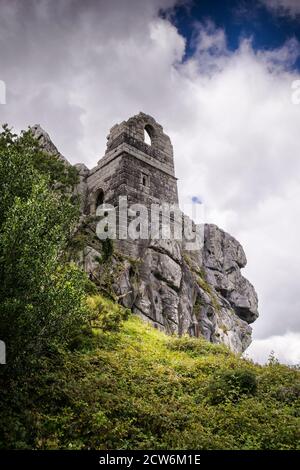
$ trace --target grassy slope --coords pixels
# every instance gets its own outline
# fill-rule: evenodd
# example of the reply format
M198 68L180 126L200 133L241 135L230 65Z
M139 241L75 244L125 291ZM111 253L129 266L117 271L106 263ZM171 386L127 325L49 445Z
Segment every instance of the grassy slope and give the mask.
M157 449L294 449L299 441L299 409L296 402L299 395L299 372L275 363L262 367L235 356L224 347L210 344L203 340L186 338L178 339L168 337L132 315L118 333L104 333L100 330L94 334L94 339L87 342L82 350L68 354L61 368L42 374L40 389L33 392L33 408L30 412L33 427L32 440L28 445L37 448ZM257 389L243 394L236 383L229 385L223 379L233 374L238 370L253 372L257 380Z

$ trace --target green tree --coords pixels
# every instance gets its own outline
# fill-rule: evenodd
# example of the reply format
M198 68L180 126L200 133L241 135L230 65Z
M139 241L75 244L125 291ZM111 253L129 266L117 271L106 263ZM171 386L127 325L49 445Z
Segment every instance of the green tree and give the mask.
M38 363L39 358L55 348L68 346L88 321L88 312L84 301L88 282L86 276L74 265L67 263L64 254L75 223L78 216L78 209L73 199L71 189L76 180L73 173L66 168L64 163L43 153L30 132L23 132L20 137L15 135L5 126L0 138L0 186L1 190L0 207L0 338L5 341L7 349L7 365L1 368L0 372L6 379L23 375ZM46 160L42 164L43 154Z

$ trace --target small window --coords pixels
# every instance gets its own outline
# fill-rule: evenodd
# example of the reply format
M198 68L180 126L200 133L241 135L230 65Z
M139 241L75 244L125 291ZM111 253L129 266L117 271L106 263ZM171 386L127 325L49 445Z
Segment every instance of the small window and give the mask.
M141 182L143 186L148 187L149 185L149 176L145 174L142 174L141 177Z

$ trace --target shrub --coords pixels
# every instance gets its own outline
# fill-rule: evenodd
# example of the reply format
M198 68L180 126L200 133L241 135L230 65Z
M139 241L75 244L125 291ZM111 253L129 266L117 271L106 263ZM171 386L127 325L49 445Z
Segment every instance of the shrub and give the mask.
M257 390L257 380L255 375L252 371L245 369L237 369L235 370L228 370L213 376L208 388L209 398L210 403L214 405L227 401L238 401L243 396L248 396L255 395Z
M105 262L109 260L112 257L114 249L113 241L109 238L108 238L102 241L102 250L103 252L102 257L102 261Z
M284 402L289 403L295 402L296 400L300 401L300 383L297 383L292 385L286 386L281 386L278 390L276 396L276 398L280 401Z
M119 331L123 321L127 319L129 315L130 310L123 307L119 304L115 303L108 299L100 295L94 295L88 297L86 301L87 305L91 312L91 320L93 328L99 328L105 331Z
M191 356L195 356L206 355L210 353L215 354L220 354L229 355L230 353L226 346L213 344L207 341L203 338L196 338L185 335L179 338L172 338L168 343L168 349L175 351L181 351L189 353Z

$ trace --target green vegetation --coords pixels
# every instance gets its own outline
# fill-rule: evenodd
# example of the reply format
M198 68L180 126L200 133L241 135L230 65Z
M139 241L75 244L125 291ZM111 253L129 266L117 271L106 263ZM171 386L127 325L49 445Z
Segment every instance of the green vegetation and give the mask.
M64 164L42 152L30 132L23 132L19 138L6 127L0 136L0 186L1 190L0 207L0 324L1 338L7 345L8 366L1 367L1 376L8 381L19 379L33 369L39 356L69 345L89 320L89 312L84 302L86 295L92 288L83 272L73 264L66 262L64 254L74 225L78 217L78 207L72 196L71 190L76 181L73 171L67 169Z
M224 403L228 400L232 402L237 401L244 396L255 396L257 389L257 381L255 373L245 368L221 371L210 383L209 390L209 396L211 404L216 405L214 404Z
M104 331L119 331L123 321L129 318L130 310L124 308L120 305L112 302L106 298L100 295L87 296L86 303L91 313L91 324L93 329L99 328Z
M117 331L103 330L97 326L92 335L87 333L80 349L64 352L63 360L59 366L48 357L43 359L38 377L31 377L24 390L26 399L21 396L14 406L4 410L6 446L21 448L52 449L216 449L295 449L299 444L299 372L274 362L262 367L233 355L224 346L211 344L201 339L168 337L132 315ZM110 303L111 310L115 310L115 303ZM105 306L109 307L109 300L104 300Z
M109 238L108 238L102 241L102 261L105 262L112 258L114 248L113 244L113 240L112 240Z
M232 354L225 346L208 343L204 339L169 337L143 322L116 303L99 293L103 286L96 287L76 265L68 261L70 241L78 215L78 207L71 194L74 178L67 170L57 171L57 160L46 155L43 162L41 150L28 132L16 137L6 127L0 138L0 336L7 344L7 365L0 367L1 400L0 405L0 448L30 449L296 449L299 445L299 417L300 385L299 370L280 365L273 358L267 366L262 367ZM104 267L103 284L106 270L109 283L113 275L109 260L98 260Z

